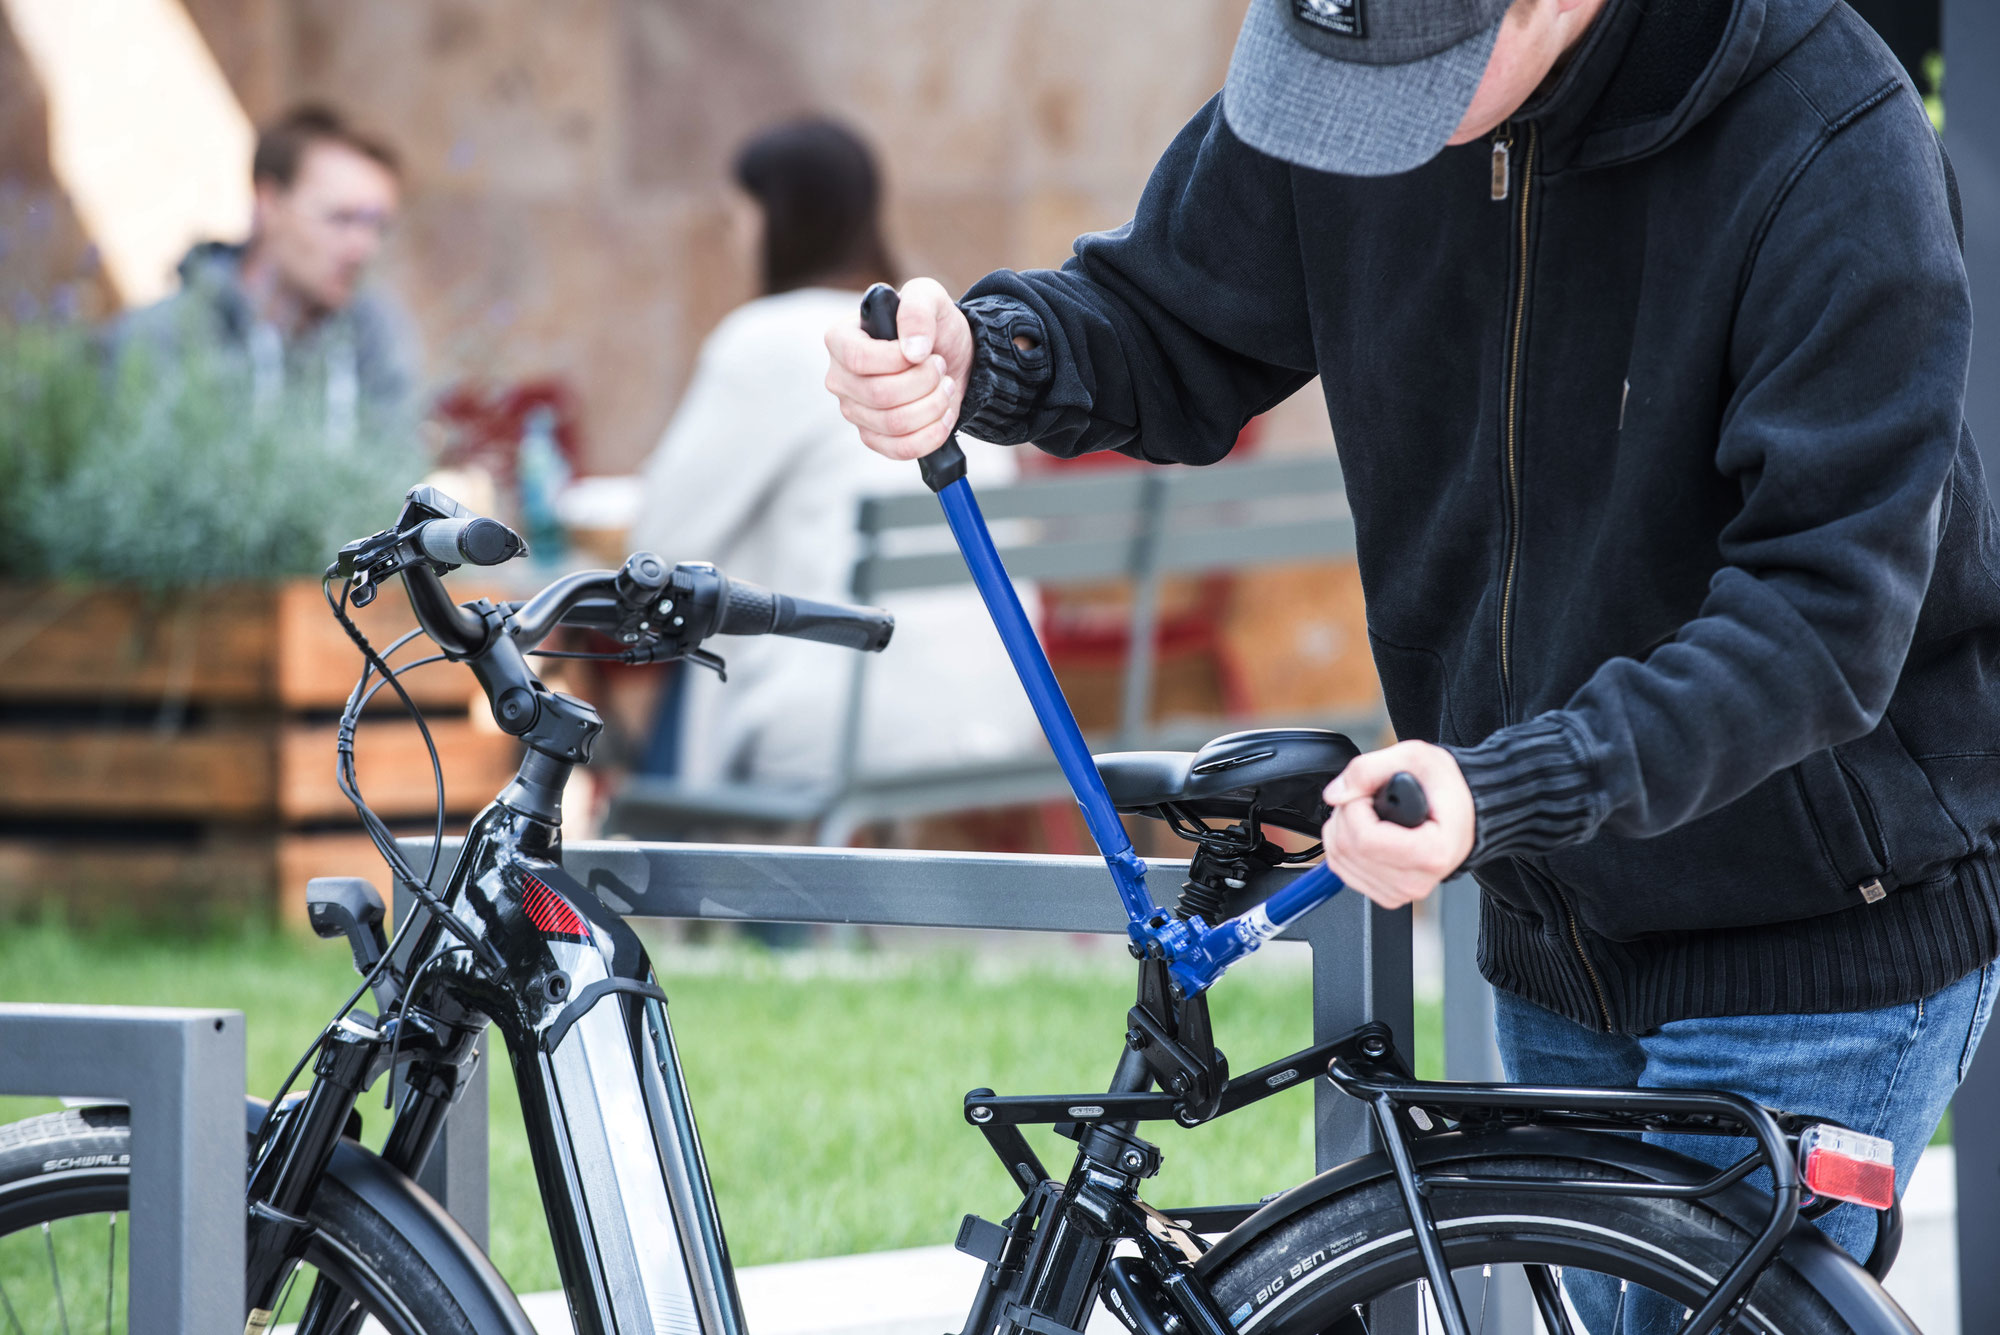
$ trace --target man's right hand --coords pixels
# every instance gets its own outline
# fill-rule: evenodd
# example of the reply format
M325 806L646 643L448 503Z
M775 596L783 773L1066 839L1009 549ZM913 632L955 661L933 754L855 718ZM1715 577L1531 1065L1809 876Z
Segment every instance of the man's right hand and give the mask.
M862 330L857 315L830 328L824 338L832 360L825 386L839 399L843 416L857 426L864 445L895 460L915 460L942 446L956 424L973 353L969 323L943 286L930 278L916 278L901 287L897 340L875 340Z

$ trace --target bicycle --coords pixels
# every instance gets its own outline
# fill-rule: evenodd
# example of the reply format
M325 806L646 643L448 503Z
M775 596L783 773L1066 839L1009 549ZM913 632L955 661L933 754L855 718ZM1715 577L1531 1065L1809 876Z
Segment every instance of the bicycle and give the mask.
M414 1182L475 1063L489 1022L500 1032L514 1068L559 1267L580 1332L687 1331L740 1335L744 1322L661 991L637 935L560 867L562 791L574 768L588 761L603 724L588 702L548 689L527 662L531 654L644 664L676 659L722 671L723 661L701 647L711 636L777 634L879 652L894 632L887 612L791 599L727 577L712 566L635 554L618 570L569 573L524 602L454 602L441 577L462 565L495 566L526 550L512 530L424 486L412 490L396 525L344 547L327 575L328 604L365 658L337 730L337 780L396 877L422 904L386 937L381 896L361 878L316 879L308 888L308 918L319 936L346 938L363 981L294 1066L286 1091L311 1059L315 1080L304 1093L248 1104L246 1335L265 1331L300 1278L311 1271L300 1335L353 1335L369 1317L392 1335L533 1335L521 1306L476 1244ZM117 1314L116 1231L129 1192L130 1130L123 1107L74 1108L0 1129L0 1236L41 1231L50 1288L35 1304L0 1283L0 1327L21 1334L23 1308L68 1332L72 1312L111 1329ZM446 809L434 745L398 674L441 657L467 665L484 690L495 724L525 745L516 776L473 822L442 891L434 891ZM397 693L429 746L439 797L430 866L413 866L355 784L354 747L364 708L385 685ZM107 1290L102 1303L65 1289L53 1225L111 1215L110 1246L90 1253ZM402 579L419 627L378 654L347 615L394 576ZM381 1155L358 1144L358 1099L392 1071L401 1097ZM598 632L620 647L607 653L540 649L559 625ZM421 633L439 653L392 669L386 659ZM355 1008L372 991L376 1015Z
M1136 1335L1300 1335L1308 1330L1377 1333L1432 1315L1451 1335L1469 1335L1465 1297L1482 1300L1492 1266L1519 1266L1550 1335L1576 1335L1575 1304L1605 1285L1641 1285L1686 1308L1685 1335L1727 1328L1783 1335L1914 1332L1876 1282L1893 1260L1901 1229L1880 1142L1714 1092L1538 1088L1414 1081L1387 1028L1375 1025L1232 1078L1208 1023L1207 994L1226 969L1341 888L1322 863L1298 875L1264 828L1317 833L1320 791L1357 750L1338 734L1295 728L1231 734L1196 752L1090 756L999 560L952 444L922 463L1125 904L1140 979L1109 1090L1084 1095L1006 1096L974 1089L963 1107L1024 1197L1002 1224L967 1218L957 1242L987 1265L962 1335L1078 1335L1099 1299ZM547 689L526 662L559 624L596 630L624 647L596 657L722 665L701 646L713 634L779 633L879 651L894 627L881 611L798 602L729 580L711 566L633 555L620 570L566 575L524 603L452 602L440 577L460 564L497 565L523 550L514 533L420 487L394 527L348 546L328 573L329 601L366 660L339 729L339 780L391 869L422 905L385 938L380 897L362 880L315 881L308 894L315 931L348 939L362 984L304 1055L317 1077L307 1092L249 1105L247 1333L266 1330L290 1285L312 1270L301 1333L352 1335L369 1316L394 1335L531 1331L518 1303L473 1241L414 1183L492 1023L513 1064L563 1285L581 1335L743 1335L743 1314L661 993L637 936L560 867L562 787L602 726L588 703ZM412 865L354 786L353 739L365 704L387 685L422 722L386 659L421 632L476 674L499 726L528 745L516 777L474 822L441 891L432 891L442 813L427 870ZM1160 1155L1135 1129L1149 1119L1198 1125L1323 1075L1368 1105L1384 1148L1258 1205L1158 1211L1138 1196ZM0 1236L123 1208L131 1142L122 1109L72 1110L0 1130ZM1162 818L1196 846L1176 913L1155 905L1119 812ZM393 576L402 577L420 628L378 655L345 614ZM1865 1270L1800 1222L1849 1198L1879 1207L1878 1242ZM1646 1129L1750 1137L1755 1149L1722 1172L1623 1135ZM353 1138L360 1094L394 1071L402 1099L380 1156ZM1066 1178L1048 1175L1019 1129L1027 1124L1053 1125L1079 1146ZM1425 795L1403 775L1376 798L1384 818L1421 822ZM878 287L863 303L870 333L894 335L894 292ZM378 1014L353 1009L372 990Z

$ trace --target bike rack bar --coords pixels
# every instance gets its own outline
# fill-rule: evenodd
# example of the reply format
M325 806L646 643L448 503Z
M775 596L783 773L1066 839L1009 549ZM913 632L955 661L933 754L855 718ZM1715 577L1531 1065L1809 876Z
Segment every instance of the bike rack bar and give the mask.
M245 1145L244 1141L245 1031L242 1012L228 1010L24 1004L0 1004L0 1094L84 1097L131 1106L129 1282L131 1335L240 1330L243 1320Z
M563 866L622 917L911 926L1126 935L1128 922L1100 857L606 841L567 844ZM1370 1021L1387 1023L1406 1052L1413 1040L1410 917L1377 910L1359 895L1337 897L1281 935L1312 947L1314 1042L1326 1041ZM482 1078L466 1091L445 1130L423 1182L455 1215L463 1202L486 1200L484 1155L448 1150L454 1136L486 1134L486 1087ZM1368 1109L1318 1081L1315 1091L1315 1161L1321 1172L1373 1148ZM1186 876L1186 861L1152 860L1148 863L1159 885L1176 885ZM440 882L447 877L458 848L452 840L440 861ZM394 912L401 916L414 902L399 885ZM406 852L428 854L428 841L405 841ZM1116 1016L1106 1016L1107 1036L1115 1033ZM939 1117L956 1117L956 1107L940 1107Z

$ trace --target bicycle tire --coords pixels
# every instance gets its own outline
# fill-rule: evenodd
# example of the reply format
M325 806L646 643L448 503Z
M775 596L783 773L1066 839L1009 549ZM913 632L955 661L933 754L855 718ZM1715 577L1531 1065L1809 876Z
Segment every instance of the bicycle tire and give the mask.
M1708 1201L1440 1186L1429 1196L1448 1263L1458 1275L1462 1299L1476 1328L1480 1294L1467 1291L1465 1276L1491 1266L1542 1264L1597 1272L1652 1289L1684 1307L1699 1307L1717 1280L1751 1242L1750 1224ZM1280 1223L1239 1249L1213 1252L1216 1263L1196 1266L1216 1304L1240 1335L1294 1335L1333 1330L1363 1330L1353 1312L1423 1278L1425 1273L1396 1184L1379 1178L1355 1185ZM1851 1335L1852 1328L1814 1288L1781 1258L1758 1279L1740 1316L1724 1329L1766 1335ZM1487 1177L1631 1179L1605 1165L1541 1156L1479 1159L1459 1165Z
M119 1106L66 1110L0 1127L0 1241L23 1230L83 1215L125 1212L129 1201L130 1132L127 1110ZM305 1216L314 1227L306 1242L304 1261L334 1281L391 1335L477 1335L476 1327L424 1256L358 1195L330 1176L323 1181Z

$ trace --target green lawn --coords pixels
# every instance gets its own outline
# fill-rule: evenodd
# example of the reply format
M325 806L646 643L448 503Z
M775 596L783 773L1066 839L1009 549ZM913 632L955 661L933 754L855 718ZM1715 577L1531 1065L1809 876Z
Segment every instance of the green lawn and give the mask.
M734 1257L739 1265L949 1242L963 1213L1004 1214L1014 1202L998 1164L958 1113L965 1090L985 1084L1005 1093L1101 1090L1114 1060L1130 1000L1131 966L1124 956L1050 936L1027 948L974 948L961 940L924 953L830 949L776 955L748 947L663 947L656 954ZM0 927L0 1000L222 1006L246 1012L251 1091L268 1094L355 982L343 944L262 933L175 939L129 932L88 934L48 924ZM1147 1195L1163 1205L1255 1199L1311 1173L1310 1097L1293 1093L1190 1132L1165 1124L1148 1130L1166 1151L1166 1167ZM504 1060L493 1066L492 1254L519 1291L558 1285L513 1092ZM1218 1040L1243 1071L1309 1042L1309 978L1299 960L1272 957L1243 964L1213 994ZM1435 1075L1439 1018L1433 1009L1420 1016L1420 1066ZM387 1131L379 1094L361 1104L371 1144ZM0 1122L49 1109L53 1102L0 1099ZM1067 1143L1043 1133L1039 1149L1059 1172Z

